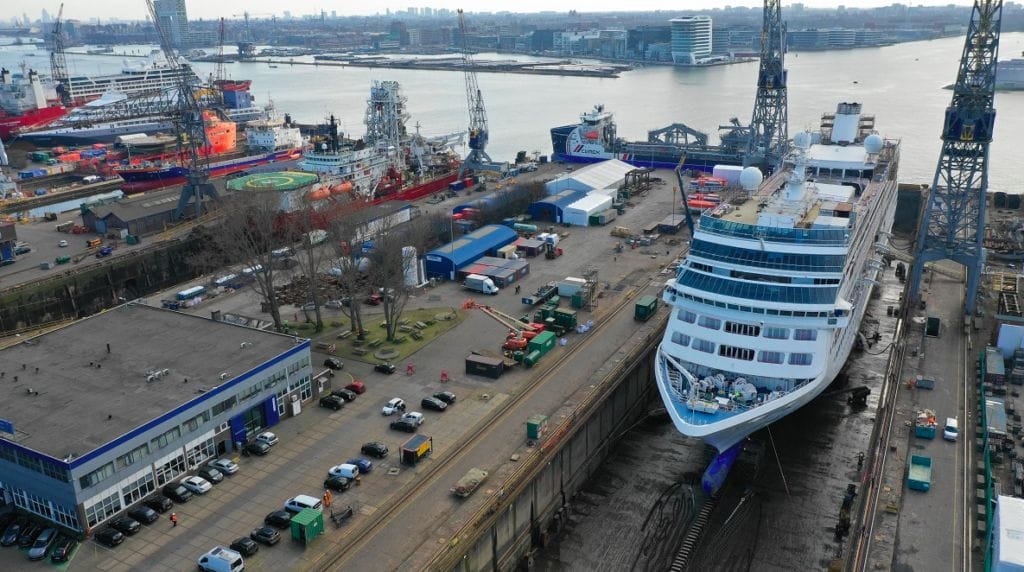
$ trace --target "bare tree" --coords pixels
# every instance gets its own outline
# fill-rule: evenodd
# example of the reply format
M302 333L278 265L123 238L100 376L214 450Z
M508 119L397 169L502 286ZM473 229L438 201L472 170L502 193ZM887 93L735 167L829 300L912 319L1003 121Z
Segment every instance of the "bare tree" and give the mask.
M321 284L320 274L324 267L330 249L324 244L328 236L327 232L316 227L316 213L313 207L307 203L302 209L293 212L286 222L278 230L284 240L291 243L298 243L297 261L299 270L306 276L307 300L312 302L315 316L315 332L321 332L324 328L322 305L327 301L320 298ZM303 303L303 312L307 311Z
M276 232L276 221L279 211L278 196L273 192L255 192L243 194L239 193L225 198L226 215L218 226L211 230L211 242L206 263L216 269L227 264L242 263L245 267L243 273L253 291L259 296L264 308L271 316L276 330L283 331L284 327L275 290L275 283L280 274L274 263L273 250L286 245L286 239Z
M331 250L335 258L333 260L337 286L342 298L342 311L350 320L350 330L360 339L366 336L362 318L362 296L365 292L367 278L361 268L365 263L360 260L361 256L360 229L365 218L358 213L350 213L346 216L336 216L330 221L328 230Z

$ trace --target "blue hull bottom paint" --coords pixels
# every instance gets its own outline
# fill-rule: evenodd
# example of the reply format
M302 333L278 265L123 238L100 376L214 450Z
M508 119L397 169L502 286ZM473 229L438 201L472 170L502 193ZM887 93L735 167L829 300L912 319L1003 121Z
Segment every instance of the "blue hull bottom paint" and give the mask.
M707 468L702 478L702 490L708 496L712 496L718 492L724 484L733 465L742 449L743 443L741 442L718 454L712 461Z

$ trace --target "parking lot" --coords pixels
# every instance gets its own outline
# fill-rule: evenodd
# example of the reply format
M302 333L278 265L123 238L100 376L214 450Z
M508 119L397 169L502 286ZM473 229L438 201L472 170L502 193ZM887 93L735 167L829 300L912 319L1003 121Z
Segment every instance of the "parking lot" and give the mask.
M334 548L405 487L430 475L434 460L456 452L472 427L523 388L532 373L518 368L496 380L464 375L462 358L473 349L498 350L506 330L480 312L473 312L457 327L443 334L409 359L416 373L407 376L405 361L393 376L374 372L369 364L348 360L332 381L336 389L356 379L366 382L367 392L337 411L317 407L313 400L300 413L272 428L281 441L264 457L238 457L239 471L206 493L174 507L179 523L173 527L166 514L112 550L87 540L73 559L72 569L133 570L194 570L197 557L216 545L226 545L263 524L264 517L297 493L321 497L328 468L359 454L360 445L368 441L382 441L392 453L381 461L374 459L374 470L348 491L334 493L333 506L337 511L351 505L355 515L339 530L325 517L326 533L305 549L284 530L281 542L246 559L246 568L259 570L308 568L329 549ZM567 235L561 243L567 254L554 260L530 257L531 271L520 284L524 296L549 281L580 275L585 268L597 266L604 293L598 307L612 304L672 260L680 248L661 245L616 254L609 227L558 228ZM416 467L398 466L397 449L411 435L389 429L388 423L396 418L382 416L381 407L392 397L404 398L410 411L422 411L425 421L417 432L433 437L434 453ZM406 308L457 308L469 296L516 316L528 310L510 288L493 297L474 294L451 283L418 291ZM671 181L656 188L615 223L637 228L662 219L671 201ZM190 307L187 312L207 317L213 310L262 317L255 294L245 289ZM556 411L580 384L587 384L586 371L577 368L565 377L566 386L547 392L543 388L533 406L543 413ZM377 547L419 542L431 533L422 522L407 522L388 529L387 536L369 544ZM456 393L458 401L444 413L420 409L420 399L442 389ZM471 511L473 502L455 503L446 492L451 483L438 483L442 492L427 500L451 516L458 511ZM24 554L0 548L0 569L26 569ZM383 570L403 561L409 554L393 554L381 561ZM588 349L590 366L597 368L608 354ZM505 458L483 452L475 458L497 467ZM615 330L625 337L633 326L629 316ZM524 435L514 434L497 436L518 447ZM154 306L173 292L147 297ZM289 306L282 313L289 319L302 312ZM314 352L314 364L322 364L327 355ZM556 347L546 359L557 360L562 349ZM373 562L364 548L359 563ZM578 343L580 334L569 334L568 344ZM450 381L441 382L441 371L450 371ZM524 425L525 419L515 419L511 426ZM374 308L366 308L372 324ZM582 322L591 315L580 312ZM671 174L658 172L666 180Z

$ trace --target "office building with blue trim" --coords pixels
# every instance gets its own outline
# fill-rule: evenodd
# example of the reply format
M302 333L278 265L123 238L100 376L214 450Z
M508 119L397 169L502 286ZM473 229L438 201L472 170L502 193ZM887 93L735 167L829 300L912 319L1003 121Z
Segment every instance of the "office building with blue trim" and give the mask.
M260 431L277 424L281 418L300 413L303 404L322 391L322 383L312 379L310 340L248 328L135 303L129 303L0 350L0 500L85 534L170 482L191 472L218 455L229 454Z

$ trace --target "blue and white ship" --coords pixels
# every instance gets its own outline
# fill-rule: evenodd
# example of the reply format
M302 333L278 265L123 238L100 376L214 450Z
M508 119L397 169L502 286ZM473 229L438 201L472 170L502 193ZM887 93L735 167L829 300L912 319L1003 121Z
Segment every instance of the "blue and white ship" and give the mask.
M675 278L667 283L663 296L672 313L656 357L656 382L674 425L684 435L700 438L720 452L705 476L704 487L708 492L718 489L746 436L792 413L820 394L840 372L852 347L879 272L895 213L899 143L874 133L874 117L862 116L859 103L842 103L835 114L824 115L820 133L798 133L784 168L763 181L760 171L750 166L740 174L744 191L700 215L688 253Z

